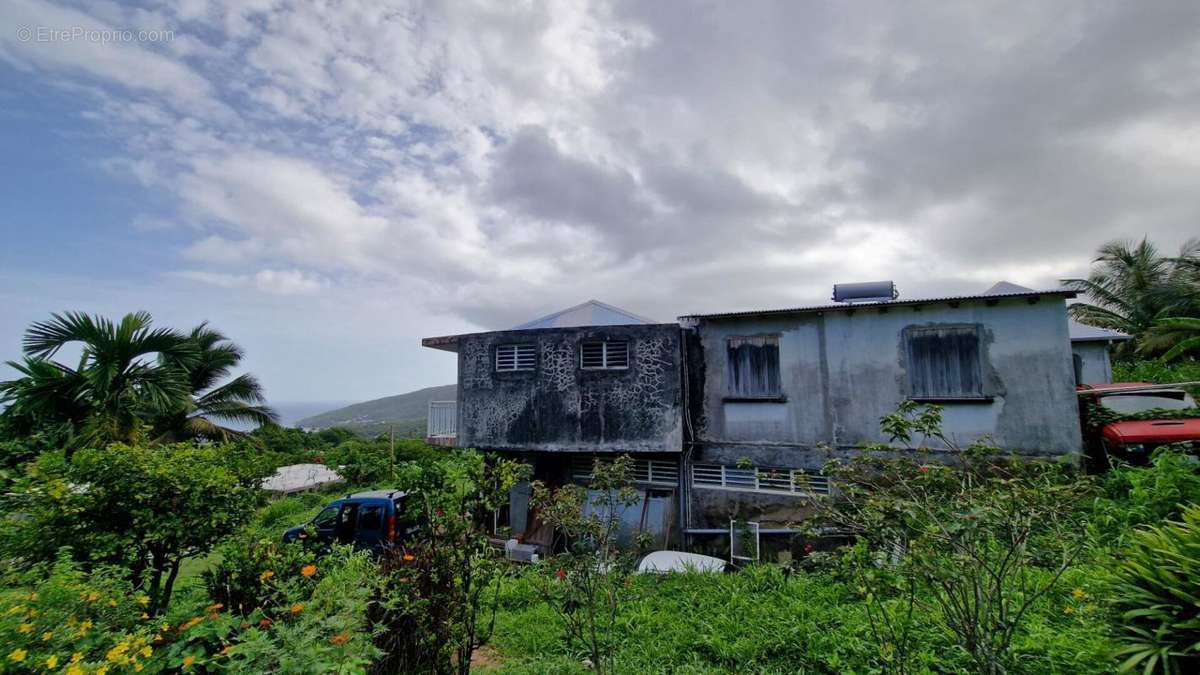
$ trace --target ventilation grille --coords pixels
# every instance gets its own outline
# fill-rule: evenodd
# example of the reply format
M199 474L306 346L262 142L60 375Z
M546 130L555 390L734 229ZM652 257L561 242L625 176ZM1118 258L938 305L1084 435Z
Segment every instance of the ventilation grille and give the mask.
M581 344L581 369L623 369L628 368L629 359L628 352L628 342L624 340L615 340L611 341L586 341Z
M534 370L536 361L536 352L534 344L509 344L496 346L496 371L504 371Z

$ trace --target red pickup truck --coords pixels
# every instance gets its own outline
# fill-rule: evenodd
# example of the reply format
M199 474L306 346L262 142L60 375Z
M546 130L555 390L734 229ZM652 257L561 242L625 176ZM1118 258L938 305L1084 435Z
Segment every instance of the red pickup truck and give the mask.
M1200 410L1191 395L1181 389L1161 388L1151 383L1123 383L1083 385L1078 386L1085 444L1089 461L1097 469L1107 468L1109 457L1135 463L1146 463L1156 447L1168 444L1186 444L1200 452Z

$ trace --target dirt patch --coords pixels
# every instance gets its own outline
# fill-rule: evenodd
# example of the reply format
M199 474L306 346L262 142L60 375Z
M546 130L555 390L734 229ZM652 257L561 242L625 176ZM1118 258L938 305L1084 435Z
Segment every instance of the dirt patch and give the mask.
M474 651L471 660L471 671L490 671L499 669L503 660L503 657L500 652L490 645L485 645Z

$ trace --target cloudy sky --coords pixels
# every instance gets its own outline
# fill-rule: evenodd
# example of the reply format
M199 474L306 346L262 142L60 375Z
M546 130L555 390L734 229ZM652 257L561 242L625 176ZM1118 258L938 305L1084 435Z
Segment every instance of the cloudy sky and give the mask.
M114 314L147 308L160 322L185 327L206 319L239 340L274 400L363 399L454 381L453 356L418 347L421 336L508 326L593 297L666 321L688 312L794 305L827 300L832 282L894 278L904 296L979 291L1000 278L1037 287L1086 271L1091 252L1106 239L1148 236L1170 250L1200 230L1200 2L1174 2L585 2L173 1L142 5L3 0L0 11L0 358L15 358L24 326L63 308Z

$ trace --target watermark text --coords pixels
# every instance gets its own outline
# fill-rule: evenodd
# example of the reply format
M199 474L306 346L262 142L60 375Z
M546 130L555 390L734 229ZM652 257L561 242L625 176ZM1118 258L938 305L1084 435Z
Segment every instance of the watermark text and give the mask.
M176 31L169 29L130 29L108 28L91 28L83 26L56 27L48 26L21 26L16 29L16 38L22 42L51 43L86 42L106 44L111 43L166 42L174 39Z

